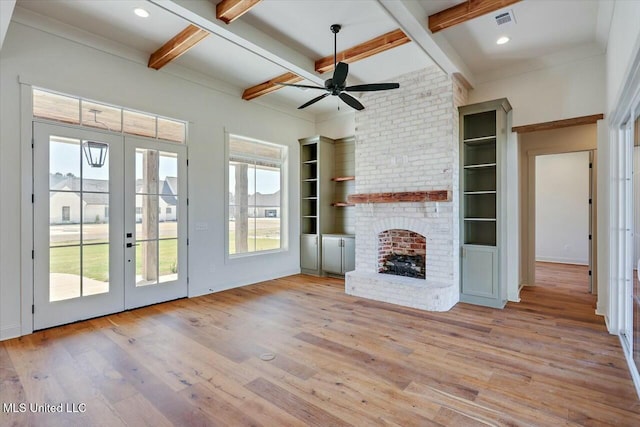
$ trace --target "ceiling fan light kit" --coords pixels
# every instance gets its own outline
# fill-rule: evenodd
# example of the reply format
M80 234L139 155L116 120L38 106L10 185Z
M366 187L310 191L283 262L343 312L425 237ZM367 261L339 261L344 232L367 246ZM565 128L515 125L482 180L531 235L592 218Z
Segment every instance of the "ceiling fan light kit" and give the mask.
M399 88L399 83L381 83L346 86L346 80L348 75L349 67L347 63L341 62L337 62L337 34L341 29L341 25L337 24L333 24L329 27L334 36L334 71L333 76L325 81L324 87L311 85L305 85L281 83L276 83L280 85L295 87L305 89L314 89L325 90L324 94L312 99L299 107L297 109L303 109L325 98L330 95L337 96L344 102L351 107L359 111L365 108L360 101L346 92L366 92L387 90Z

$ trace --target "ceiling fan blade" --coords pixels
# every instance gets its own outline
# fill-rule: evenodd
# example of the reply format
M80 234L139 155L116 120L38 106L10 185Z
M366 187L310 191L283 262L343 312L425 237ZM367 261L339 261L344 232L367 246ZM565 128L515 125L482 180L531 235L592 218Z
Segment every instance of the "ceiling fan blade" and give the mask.
M326 93L324 94L319 96L298 107L298 109L302 109L307 107L313 104L330 95L330 93Z
M333 76L333 86L338 87L344 85L347 77L348 72L348 68L349 68L347 63L339 62L336 66Z
M395 89L399 89L399 83L378 83L374 84L366 84L349 86L345 88L346 91L359 92L377 91Z
M287 83L283 83L275 82L276 85L294 87L300 88L315 89L319 89L326 90L326 87L307 85L291 84Z
M357 99L350 95L344 92L343 92L338 95L340 99L353 108L360 111L364 109L364 107Z

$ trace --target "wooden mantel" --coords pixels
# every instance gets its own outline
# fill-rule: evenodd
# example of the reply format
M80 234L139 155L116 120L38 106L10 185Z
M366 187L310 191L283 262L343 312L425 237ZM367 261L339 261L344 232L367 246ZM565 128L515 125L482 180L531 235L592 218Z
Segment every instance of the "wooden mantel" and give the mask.
M451 191L447 190L434 190L432 191L398 192L379 193L357 194L349 195L347 198L347 202L352 204L373 203L387 203L410 202L448 202L452 200Z

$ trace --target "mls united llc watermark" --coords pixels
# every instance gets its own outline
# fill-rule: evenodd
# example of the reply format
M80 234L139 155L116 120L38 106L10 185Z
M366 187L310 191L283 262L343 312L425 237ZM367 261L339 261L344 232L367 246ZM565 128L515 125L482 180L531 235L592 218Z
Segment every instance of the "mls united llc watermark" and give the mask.
M18 403L15 402L11 403L2 403L2 413L82 413L86 412L86 403L60 403L56 404L46 403L32 403L20 402Z

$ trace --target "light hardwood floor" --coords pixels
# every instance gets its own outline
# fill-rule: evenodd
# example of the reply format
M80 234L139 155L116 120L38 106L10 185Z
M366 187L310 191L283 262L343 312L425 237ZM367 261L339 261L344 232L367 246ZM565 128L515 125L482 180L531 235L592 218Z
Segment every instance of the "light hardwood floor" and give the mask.
M594 297L587 293L584 268L540 263L538 274L540 286L523 290L521 303L497 310L459 303L448 313L424 312L344 295L342 280L294 276L194 299L176 301L52 329L0 343L0 402L86 403L86 413L46 414L0 414L0 425L208 426L213 425L316 426L369 425L419 426L532 425L593 425L640 426L640 408L617 337L607 334L602 318L594 314ZM270 351L277 356L271 361L261 361L259 356Z

